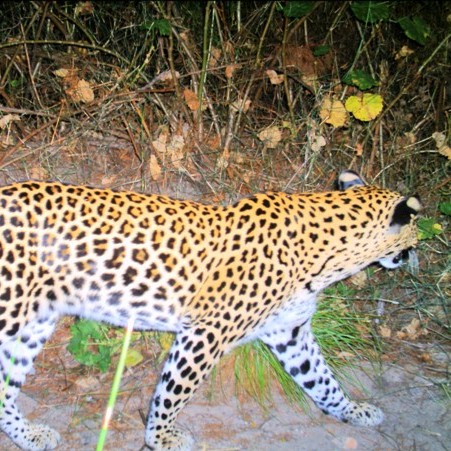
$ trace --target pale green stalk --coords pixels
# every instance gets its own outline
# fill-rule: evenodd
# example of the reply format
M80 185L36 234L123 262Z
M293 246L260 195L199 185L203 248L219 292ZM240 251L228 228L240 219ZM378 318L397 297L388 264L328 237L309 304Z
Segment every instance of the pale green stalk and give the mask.
M123 372L125 365L126 358L130 343L133 330L134 318L130 318L126 330L124 337L124 340L117 368L115 374L107 407L98 440L96 451L101 451L103 450L107 434L109 423L112 417L113 412L118 393Z

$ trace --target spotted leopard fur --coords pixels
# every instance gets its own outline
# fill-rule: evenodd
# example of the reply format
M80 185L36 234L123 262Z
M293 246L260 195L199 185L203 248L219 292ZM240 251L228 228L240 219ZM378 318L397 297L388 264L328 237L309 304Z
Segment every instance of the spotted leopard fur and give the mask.
M175 332L175 339L150 406L145 435L146 447L156 450L186 450L194 446L191 436L174 425L177 415L221 357L239 344L258 338L268 345L289 373L323 411L345 421L361 425L377 425L384 417L377 407L348 400L325 362L311 332L310 322L315 309L317 294L327 286L353 274L377 260L387 267L399 267L404 252L416 244L416 230L413 218L421 207L417 197L404 198L395 192L365 185L356 173L346 170L339 178L340 191L304 194L267 193L244 199L231 206L215 206L157 196L32 181L0 187L0 402L0 427L22 450L53 450L61 440L59 434L47 426L32 424L22 416L16 404L17 395L39 352L62 315L75 315L124 326L131 319L135 329Z

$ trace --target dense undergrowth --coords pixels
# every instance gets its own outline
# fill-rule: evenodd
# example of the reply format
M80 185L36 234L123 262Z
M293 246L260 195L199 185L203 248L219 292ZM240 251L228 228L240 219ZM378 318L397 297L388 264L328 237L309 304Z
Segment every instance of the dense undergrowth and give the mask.
M108 2L20 1L3 3L0 19L0 180L5 183L26 178L47 179L156 192L222 203L256 191L269 190L299 191L331 188L338 170L349 167L362 173L369 181L407 193L418 192L426 205L418 267L391 275L377 273L362 283L340 285L326 296L341 302L323 303L315 321L318 336L331 361L346 362L352 354L373 355L381 336L389 342L412 344L412 354L432 368L435 356L417 343L427 341L444 353L449 339L449 244L447 234L450 186L449 163L450 112L449 53L451 10L449 2L170 2L156 1ZM259 344L239 351L235 359L237 374L258 374L249 390L261 394L267 382L266 371L278 372L283 386L290 390L270 356ZM74 328L71 347L88 361L94 339L118 350L109 330L96 331L96 337ZM439 362L440 377L447 378L448 363ZM339 323L331 335L331 317Z

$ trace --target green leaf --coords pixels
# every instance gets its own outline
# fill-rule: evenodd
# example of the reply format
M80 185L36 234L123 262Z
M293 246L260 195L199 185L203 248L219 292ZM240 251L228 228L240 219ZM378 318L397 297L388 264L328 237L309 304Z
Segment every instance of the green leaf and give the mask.
M104 329L107 327L93 321L85 320L80 320L71 326L71 330L72 336L67 349L79 363L89 366L96 366L103 372L107 371L111 363L111 347L108 343L104 344Z
M447 216L451 216L451 202L443 202L439 204L439 209L441 213Z
M316 57L318 57L326 55L330 50L330 46L328 45L318 45L313 51L313 55Z
M362 1L354 1L351 5L351 9L354 14L356 18L366 23L373 23L388 19L390 17L390 13L389 2Z
M155 30L159 32L162 36L169 36L169 35L171 31L171 26L170 22L166 19L157 19L149 22L144 22L146 23L141 24L141 28L148 30Z
M352 85L357 87L363 91L371 88L378 85L378 82L370 74L365 72L361 70L352 70L345 75L342 80L346 85Z
M299 18L304 16L311 12L314 6L315 2L313 1L289 1L283 9L283 13L284 13L286 17L295 18Z
M426 44L426 40L430 34L430 28L428 24L421 18L417 16L412 18L407 17L401 18L398 22L404 31L407 37L417 42L422 45Z
M433 237L442 233L442 226L433 218L422 218L418 220L418 232L419 230L418 236L419 240L425 240L433 238Z

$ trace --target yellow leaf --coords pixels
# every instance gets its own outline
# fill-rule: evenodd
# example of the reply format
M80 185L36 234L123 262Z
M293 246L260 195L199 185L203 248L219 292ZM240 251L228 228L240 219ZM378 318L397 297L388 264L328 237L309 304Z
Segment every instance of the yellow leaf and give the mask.
M438 149L439 153L446 157L450 160L451 160L451 149L450 147L445 145Z
M362 121L369 121L375 118L382 111L383 105L383 99L380 95L376 94L370 94L366 93L361 97L356 96L352 96L347 99L345 105L346 110L353 114L356 118Z
M127 351L127 352L125 360L125 366L128 368L138 365L143 359L143 355L138 350L131 348Z
M168 333L163 333L159 334L158 339L161 349L164 354L166 354L172 346L173 342L173 335L172 335Z
M348 119L348 115L341 101L337 100L331 100L330 98L326 97L321 104L321 108L319 114L322 120L326 123L331 125L335 127L341 127L345 125Z

